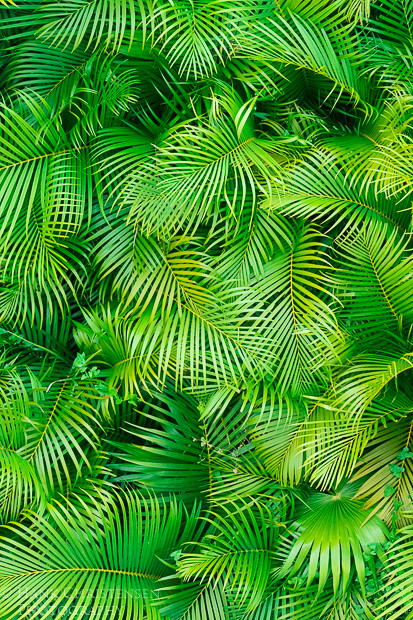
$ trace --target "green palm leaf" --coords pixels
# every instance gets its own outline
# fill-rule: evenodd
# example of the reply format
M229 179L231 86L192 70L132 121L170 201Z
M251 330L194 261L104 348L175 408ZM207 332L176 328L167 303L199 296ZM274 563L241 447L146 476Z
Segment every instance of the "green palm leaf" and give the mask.
M223 202L228 217L238 218L251 191L253 206L257 199L257 186L261 192L271 192L270 176L280 174L280 166L277 162L277 156L284 156L289 139L281 138L271 141L255 132L252 114L256 100L244 102L234 93L216 97L214 106L216 110L210 123L205 122L189 123L178 129L158 150L154 161L147 164L132 175L122 196L122 203L131 207L129 221L133 221L137 229L148 235L155 231L164 235L181 227L186 231L197 227ZM217 214L211 219L214 226Z
M383 193L378 195L372 186L366 193L364 186L365 177L356 184L349 180L341 163L337 163L336 157L331 158L321 151L312 151L304 161L290 170L283 189L264 205L282 214L295 217L310 217L314 221L331 222L331 227L340 225L341 234L354 230L356 225L363 225L366 218L380 222L389 222L395 231L398 227L402 231L408 228L409 220L397 196L390 200ZM371 154L371 142L365 137L359 141L353 135L350 139L353 148L367 147L369 156ZM365 161L371 165L371 157Z
M400 525L410 522L408 513L412 511L413 471L412 460L410 456L413 445L411 441L412 415L410 410L404 419L387 423L387 427L380 430L376 437L369 443L353 478L363 482L356 496L364 499L367 508L372 508L389 524L394 520ZM398 506L397 512L395 509L396 501Z
M109 307L98 312L83 312L87 325L79 325L76 337L77 343L89 353L99 355L96 360L107 366L110 386L118 389L121 383L127 396L144 389L149 391L151 385L158 389L165 384L167 377L172 377L177 385L183 386L184 380L189 379L192 390L206 391L235 383L247 373L253 376L260 375L275 358L274 348L264 334L257 332L257 327L251 319L257 316L255 299L246 297L241 290L240 299L248 299L250 307L242 323L237 315L239 301L223 301L202 314L184 304L171 310L167 319L163 321L158 310L154 321L150 306L140 316L114 313ZM199 350L200 343L205 343L205 349Z
M223 64L239 45L239 36L248 30L249 24L263 19L270 11L263 11L264 3L258 3L248 0L241 5L235 3L231 0L212 1L208 0L198 0L194 2L190 0L171 1L173 2L159 2L154 12L156 23L154 31L156 42L165 53L166 59L173 65L177 65L179 74L186 77L201 78L209 75L216 71L218 64Z
M368 339L377 338L378 334L390 330L397 333L403 324L405 329L409 329L413 318L410 302L413 286L413 264L407 248L409 243L406 238L398 236L396 231L378 223L364 228L359 232L347 237L339 246L343 256L338 278L339 293L344 303L343 319L356 330L359 337ZM351 290L351 296L346 292ZM367 297L370 303L367 307Z
M161 589L160 594L165 596L165 601L159 600L159 604L163 605L160 609L160 613L162 617L170 618L170 620L202 620L208 617L212 617L217 620L236 620L235 610L230 608L225 592L222 586L222 582L215 588L211 585L189 582Z
M39 479L31 463L12 450L7 449L2 446L0 448L0 463L1 467L0 480L0 523L3 524L18 519L23 509L30 505L38 504L43 497L43 494Z
M100 45L117 50L125 38L131 45L137 20L140 12L145 25L143 10L144 6L141 0L137 0L138 16L136 12L135 2L128 0L66 0L57 5L52 3L42 3L34 13L18 16L18 19L12 22L13 26L31 28L35 31L37 36L52 46L58 46L63 45L75 51L82 43L87 48L93 45L94 50Z
M329 339L338 335L334 313L331 307L325 300L328 294L325 285L325 272L329 272L330 266L323 253L323 239L319 237L315 229L303 229L296 232L289 249L276 257L264 267L264 276L253 287L259 292L257 296L260 301L264 299L267 305L266 314L271 317L271 326L267 334L279 344L279 368L276 372L277 392L283 395L289 390L292 395L308 390L316 375L319 381L323 381L322 374L317 372L318 361L313 354L316 349L321 358L328 359L331 346ZM320 359L320 368L323 363Z
M224 581L224 588L227 583L235 597L241 604L249 596L248 607L252 609L261 601L270 573L271 566L274 555L273 547L277 533L277 526L273 521L270 509L258 504L252 508L245 504L238 507L237 505L222 507L222 513L214 513L214 523L217 533L208 535L199 543L200 553L185 553L181 555L178 568L178 574L186 580L201 577L201 584L205 579L208 584L217 584L222 577ZM242 529L237 525L242 523Z
M86 153L73 151L67 141L62 127L49 125L45 135L38 132L23 118L4 105L0 111L2 121L2 145L0 151L0 197L2 204L0 215L0 233L2 238L0 248L1 274L2 321L17 319L27 311L28 307L36 306L39 289L44 291L46 296L54 296L62 312L68 297L68 289L72 291L81 284L84 277L85 249L87 245L80 231L89 192L90 175L84 171ZM35 104L27 98L32 111L44 121L44 112ZM16 299L25 301L20 308L16 309Z
M386 620L394 620L400 618L409 618L411 615L412 593L411 587L412 571L412 527L408 526L402 530L397 542L393 544L388 553L387 574L386 588L380 601L378 618L386 618Z
M97 514L85 507L85 515L71 508L70 512L61 504L50 509L57 525L50 524L46 518L32 515L30 530L17 525L9 526L16 538L12 540L2 540L0 570L1 577L0 596L4 618L13 618L20 610L34 618L53 618L64 610L71 619L88 617L91 613L96 618L118 618L125 614L131 618L140 618L144 613L149 620L159 618L159 613L152 603L156 596L157 581L168 573L168 568L157 556L166 558L179 543L180 526L186 524L186 534L190 534L193 516L184 515L181 506L172 500L165 515L166 504L152 498L146 500L133 493L128 493L96 506ZM53 599L49 598L51 589L54 593Z
M298 519L293 527L296 532L294 540L279 574L281 576L288 574L292 576L303 567L305 559L309 556L306 579L308 586L319 572L319 581L318 592L322 590L331 571L335 593L341 585L344 591L349 584L351 566L354 565L359 579L362 591L364 590L365 568L363 552L371 544L383 543L386 539L386 528L376 516L367 521L369 513L363 510L361 502L351 498L355 490L348 484L332 494L313 493L306 501L306 506L310 509Z
M89 379L81 379L56 371L53 382L47 377L35 388L38 394L36 401L36 407L30 417L26 419L26 443L19 451L29 463L32 463L45 489L63 488L63 481L70 483L70 464L80 475L82 462L89 466L86 450L88 446L95 447L99 442L98 432L99 427L98 414L91 401L96 394Z
M412 407L412 402L410 398L401 392L396 392L389 390L373 401L365 410L355 425L353 419L337 414L332 407L322 402L316 412L301 427L297 442L302 444L302 450L305 454L306 459L304 464L307 475L311 470L310 481L323 489L338 486L342 479L350 477L360 460L365 461L364 453L374 442L375 435L380 434L380 449L384 458L382 427L395 421L403 426L402 418L409 414Z
M370 110L369 104L366 100L366 86L356 72L354 64L360 60L360 54L351 35L343 28L338 28L328 39L320 27L298 15L291 14L284 18L279 16L260 25L242 41L242 51L236 55L264 61L279 68L283 73L283 66L292 65L304 72L308 72L308 81L313 79L324 95L324 102L331 97L333 110L341 97L350 103L361 108L368 117Z
M134 425L128 429L134 444L130 443L110 442L111 450L116 449L112 456L114 472L119 472L117 480L135 481L155 491L167 493L172 492L183 497L187 500L193 497L202 496L208 489L210 482L210 473L207 456L207 445L198 423L198 413L196 403L191 397L182 394L180 399L164 393L160 397L161 402L170 408L168 415L159 407L152 404L153 414L145 413L145 417L159 423L160 427L148 429Z

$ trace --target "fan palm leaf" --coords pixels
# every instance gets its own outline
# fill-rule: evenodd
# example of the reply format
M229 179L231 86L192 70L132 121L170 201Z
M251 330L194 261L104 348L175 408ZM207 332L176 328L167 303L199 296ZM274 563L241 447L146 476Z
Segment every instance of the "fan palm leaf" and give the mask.
M332 574L334 591L336 592L341 584L344 591L349 583L351 565L354 564L363 592L365 576L365 568L362 550L367 548L369 544L383 543L386 538L386 529L376 516L365 522L369 515L363 510L361 501L352 500L352 486L343 486L334 494L314 493L305 501L310 510L297 520L295 527L297 531L296 537L281 569L280 576L289 572L293 576L303 565L305 558L309 555L306 580L309 585L318 573L319 577L318 592L322 590L326 582L330 569Z

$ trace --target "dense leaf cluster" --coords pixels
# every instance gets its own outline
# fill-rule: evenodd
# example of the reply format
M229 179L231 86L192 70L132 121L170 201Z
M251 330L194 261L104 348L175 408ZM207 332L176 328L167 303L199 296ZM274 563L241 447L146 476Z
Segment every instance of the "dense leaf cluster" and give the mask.
M360 620L413 618L413 306L412 203L413 181L413 0L81 0L0 0L0 620Z

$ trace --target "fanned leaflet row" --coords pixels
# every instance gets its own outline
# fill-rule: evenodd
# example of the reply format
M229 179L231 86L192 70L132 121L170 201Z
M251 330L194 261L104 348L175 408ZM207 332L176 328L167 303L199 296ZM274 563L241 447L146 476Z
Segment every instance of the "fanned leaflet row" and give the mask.
M411 620L413 604L413 0L0 0L0 620Z

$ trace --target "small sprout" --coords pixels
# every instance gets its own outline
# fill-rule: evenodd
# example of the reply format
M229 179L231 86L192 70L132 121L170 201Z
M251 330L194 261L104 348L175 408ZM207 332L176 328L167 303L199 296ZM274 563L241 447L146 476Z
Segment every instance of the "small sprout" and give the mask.
M176 563L178 563L180 555L182 551L180 548L179 550L173 551L170 555Z
M400 460L404 460L404 459L413 457L413 452L411 452L407 446L405 447L404 447L402 451L398 454L397 458Z
M100 396L108 397L112 397L117 396L117 390L113 387L108 388L110 387L105 383L103 382L99 382L96 386L97 391Z
M387 484L384 490L384 497L389 497L397 490L392 487L388 485Z
M403 472L404 472L404 468L399 466L395 464L389 464L389 468L392 473L395 477L400 478Z
M78 352L76 357L72 365L73 370L74 369L82 369L86 368L86 357L85 353L82 353Z

